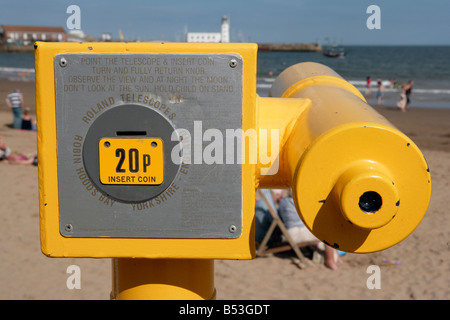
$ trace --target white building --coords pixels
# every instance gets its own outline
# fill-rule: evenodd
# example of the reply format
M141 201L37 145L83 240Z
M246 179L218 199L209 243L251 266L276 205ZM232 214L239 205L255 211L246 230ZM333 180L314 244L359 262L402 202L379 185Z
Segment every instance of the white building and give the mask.
M221 28L221 32L214 33L200 32L190 32L186 33L186 42L205 42L218 43L223 42L221 43L226 43L230 42L229 31L229 18L225 16L222 19Z
M63 27L30 26L14 25L0 25L0 44L8 44L31 45L37 41L52 41L57 42L66 41L66 33Z

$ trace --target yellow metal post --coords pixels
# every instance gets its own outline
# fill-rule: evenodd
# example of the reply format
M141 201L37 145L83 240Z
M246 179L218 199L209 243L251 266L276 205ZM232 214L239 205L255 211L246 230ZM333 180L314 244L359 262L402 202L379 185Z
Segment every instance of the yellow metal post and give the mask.
M215 299L214 276L214 260L186 259L143 259L121 258L112 260L113 284L112 299L123 300L208 300Z

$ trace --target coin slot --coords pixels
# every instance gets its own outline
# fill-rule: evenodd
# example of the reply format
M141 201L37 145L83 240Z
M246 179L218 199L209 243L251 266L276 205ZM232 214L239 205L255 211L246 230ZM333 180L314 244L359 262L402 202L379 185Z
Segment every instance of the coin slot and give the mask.
M145 131L117 131L116 134L118 136L146 136L147 134L147 132Z

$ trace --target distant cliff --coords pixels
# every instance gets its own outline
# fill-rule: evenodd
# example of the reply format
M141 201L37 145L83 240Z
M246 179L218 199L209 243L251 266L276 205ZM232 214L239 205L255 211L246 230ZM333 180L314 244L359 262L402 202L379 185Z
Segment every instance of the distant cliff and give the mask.
M293 51L314 52L322 52L322 45L319 43L262 43L258 44L258 51Z

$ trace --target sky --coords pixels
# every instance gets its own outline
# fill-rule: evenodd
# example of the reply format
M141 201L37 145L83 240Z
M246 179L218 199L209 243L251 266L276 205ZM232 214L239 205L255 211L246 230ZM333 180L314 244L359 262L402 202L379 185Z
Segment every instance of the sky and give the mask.
M127 40L154 41L185 41L185 30L192 32L219 32L222 15L230 18L230 36L232 42L278 43L319 42L326 45L327 39L348 45L450 45L450 0L257 0L129 0L125 1L85 0L78 1L72 0L0 0L0 24L62 26L67 30L67 21L70 16L66 11L69 5L79 5L81 29L86 33L100 38L102 33L109 32L114 39L119 39L119 28ZM367 20L373 18L373 12L365 13L370 5L376 5L380 8L379 23L380 29L368 29Z

